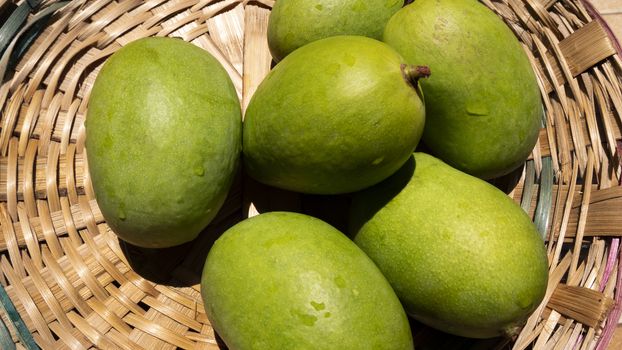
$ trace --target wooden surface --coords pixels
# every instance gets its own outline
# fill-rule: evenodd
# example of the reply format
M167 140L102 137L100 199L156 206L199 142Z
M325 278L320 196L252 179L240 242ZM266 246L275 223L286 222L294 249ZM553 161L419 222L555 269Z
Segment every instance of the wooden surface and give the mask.
M592 2L599 11L603 16L607 22L618 38L622 38L622 0L592 0Z
M622 40L622 0L592 0L593 5L594 5L608 23L619 41ZM608 348L610 350L618 350L622 349L622 318L613 339Z

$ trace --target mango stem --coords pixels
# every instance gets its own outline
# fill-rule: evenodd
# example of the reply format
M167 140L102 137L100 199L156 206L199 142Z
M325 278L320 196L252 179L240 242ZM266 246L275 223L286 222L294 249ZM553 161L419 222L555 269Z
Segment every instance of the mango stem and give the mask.
M401 64L400 68L401 68L404 78L407 81L412 85L416 87L420 78L428 78L431 74L430 68L427 66L417 66L413 65Z

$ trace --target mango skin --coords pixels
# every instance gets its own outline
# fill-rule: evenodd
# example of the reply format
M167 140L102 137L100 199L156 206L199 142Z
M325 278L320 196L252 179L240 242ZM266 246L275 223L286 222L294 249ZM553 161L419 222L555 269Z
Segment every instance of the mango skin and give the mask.
M546 251L542 238L529 218L520 207L501 191L484 181L461 172L427 154L415 153L397 173L385 181L354 196L351 211L351 234L356 244L371 257L392 285L408 314L418 320L442 331L466 337L483 338L514 334L543 299L548 280Z
M433 154L454 167L477 177L488 179L507 174L522 164L531 152L537 140L543 111L540 94L536 78L527 56L512 32L493 12L475 0L418 0L399 11L391 18L385 29L383 40L397 50L407 61L426 63L434 74L421 84L426 94L427 118L422 141L431 149Z
M86 142L89 170L97 201L109 226L122 239L140 247L161 248L182 244L195 238L217 213L224 201L239 163L241 148L241 110L235 89L229 77L218 61L202 49L178 39L166 38L148 38L135 41L120 49L107 60L97 77L90 96L86 122Z
M391 16L403 6L403 0L317 0L313 1L303 0L279 0L274 4L269 18L268 29L268 44L274 59L278 62L294 50L311 42L331 36L344 35L359 35L381 40L384 28Z
M305 193L330 194L353 192L380 182L398 169L409 157L420 140L425 118L425 109L420 92L406 81L401 68L403 60L394 50L380 41L358 36L337 36L316 41L297 50L275 66L260 85L249 103L245 116L243 135L244 164L247 173L260 182L283 189Z
M370 259L347 237L323 221L301 214L285 212L270 212L242 221L225 232L216 242L209 252L202 276L201 291L207 316L215 329L231 350L263 349L296 350L370 349L385 350L413 349L412 336L406 315L397 297L384 277Z

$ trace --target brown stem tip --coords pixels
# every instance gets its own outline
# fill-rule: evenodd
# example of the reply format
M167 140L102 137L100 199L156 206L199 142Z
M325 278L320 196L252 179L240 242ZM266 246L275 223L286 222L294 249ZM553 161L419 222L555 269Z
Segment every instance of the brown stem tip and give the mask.
M413 65L401 64L401 69L405 80L412 84L413 86L417 86L419 78L428 78L431 74L430 68L427 66L417 66Z

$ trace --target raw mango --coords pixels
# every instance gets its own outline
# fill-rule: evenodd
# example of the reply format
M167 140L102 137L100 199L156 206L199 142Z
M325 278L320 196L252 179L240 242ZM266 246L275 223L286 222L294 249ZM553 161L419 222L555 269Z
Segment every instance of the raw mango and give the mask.
M207 316L230 350L274 349L285 350L320 350L349 349L402 350L413 349L410 327L405 313L393 290L373 262L347 237L323 221L301 214L282 212L270 212L242 221L225 232L216 242L209 252L202 276L201 291Z
M435 155L456 168L478 177L487 179L507 174L522 164L532 150L537 140L543 111L537 81L527 56L516 37L503 21L489 9L475 0L417 0L399 11L391 18L386 27L383 40L397 50L409 62L425 62L434 74L421 84L426 96L426 121L423 140Z
M278 64L261 83L248 105L244 122L243 139L244 161L246 172L260 182L279 188L305 193L328 194L352 192L372 185L386 178L399 168L411 154L420 139L425 119L425 110L417 80L429 73L426 68L406 65L400 56L386 44L373 39L357 36L337 36L316 41L297 50Z
M271 12L268 25L268 42L271 53L276 61L280 61L292 51L313 41L332 36L341 35L358 35L370 37L380 40L385 26L390 17L402 7L403 0L279 0L274 5Z
M502 335L513 335L542 300L547 286L547 258L543 240L530 219L523 210L501 191L484 181L461 172L427 154L416 153L398 172L385 181L354 196L351 209L351 227L353 239L374 261L392 285L408 314L418 320L442 331L466 337L487 338Z
M238 166L241 149L241 112L238 97L229 76L217 60L200 48L179 39L165 38L148 38L135 41L120 49L107 60L96 78L89 101L86 123L86 145L89 169L97 201L108 224L121 239L141 247L161 248L177 245L194 239L216 214L224 201Z

